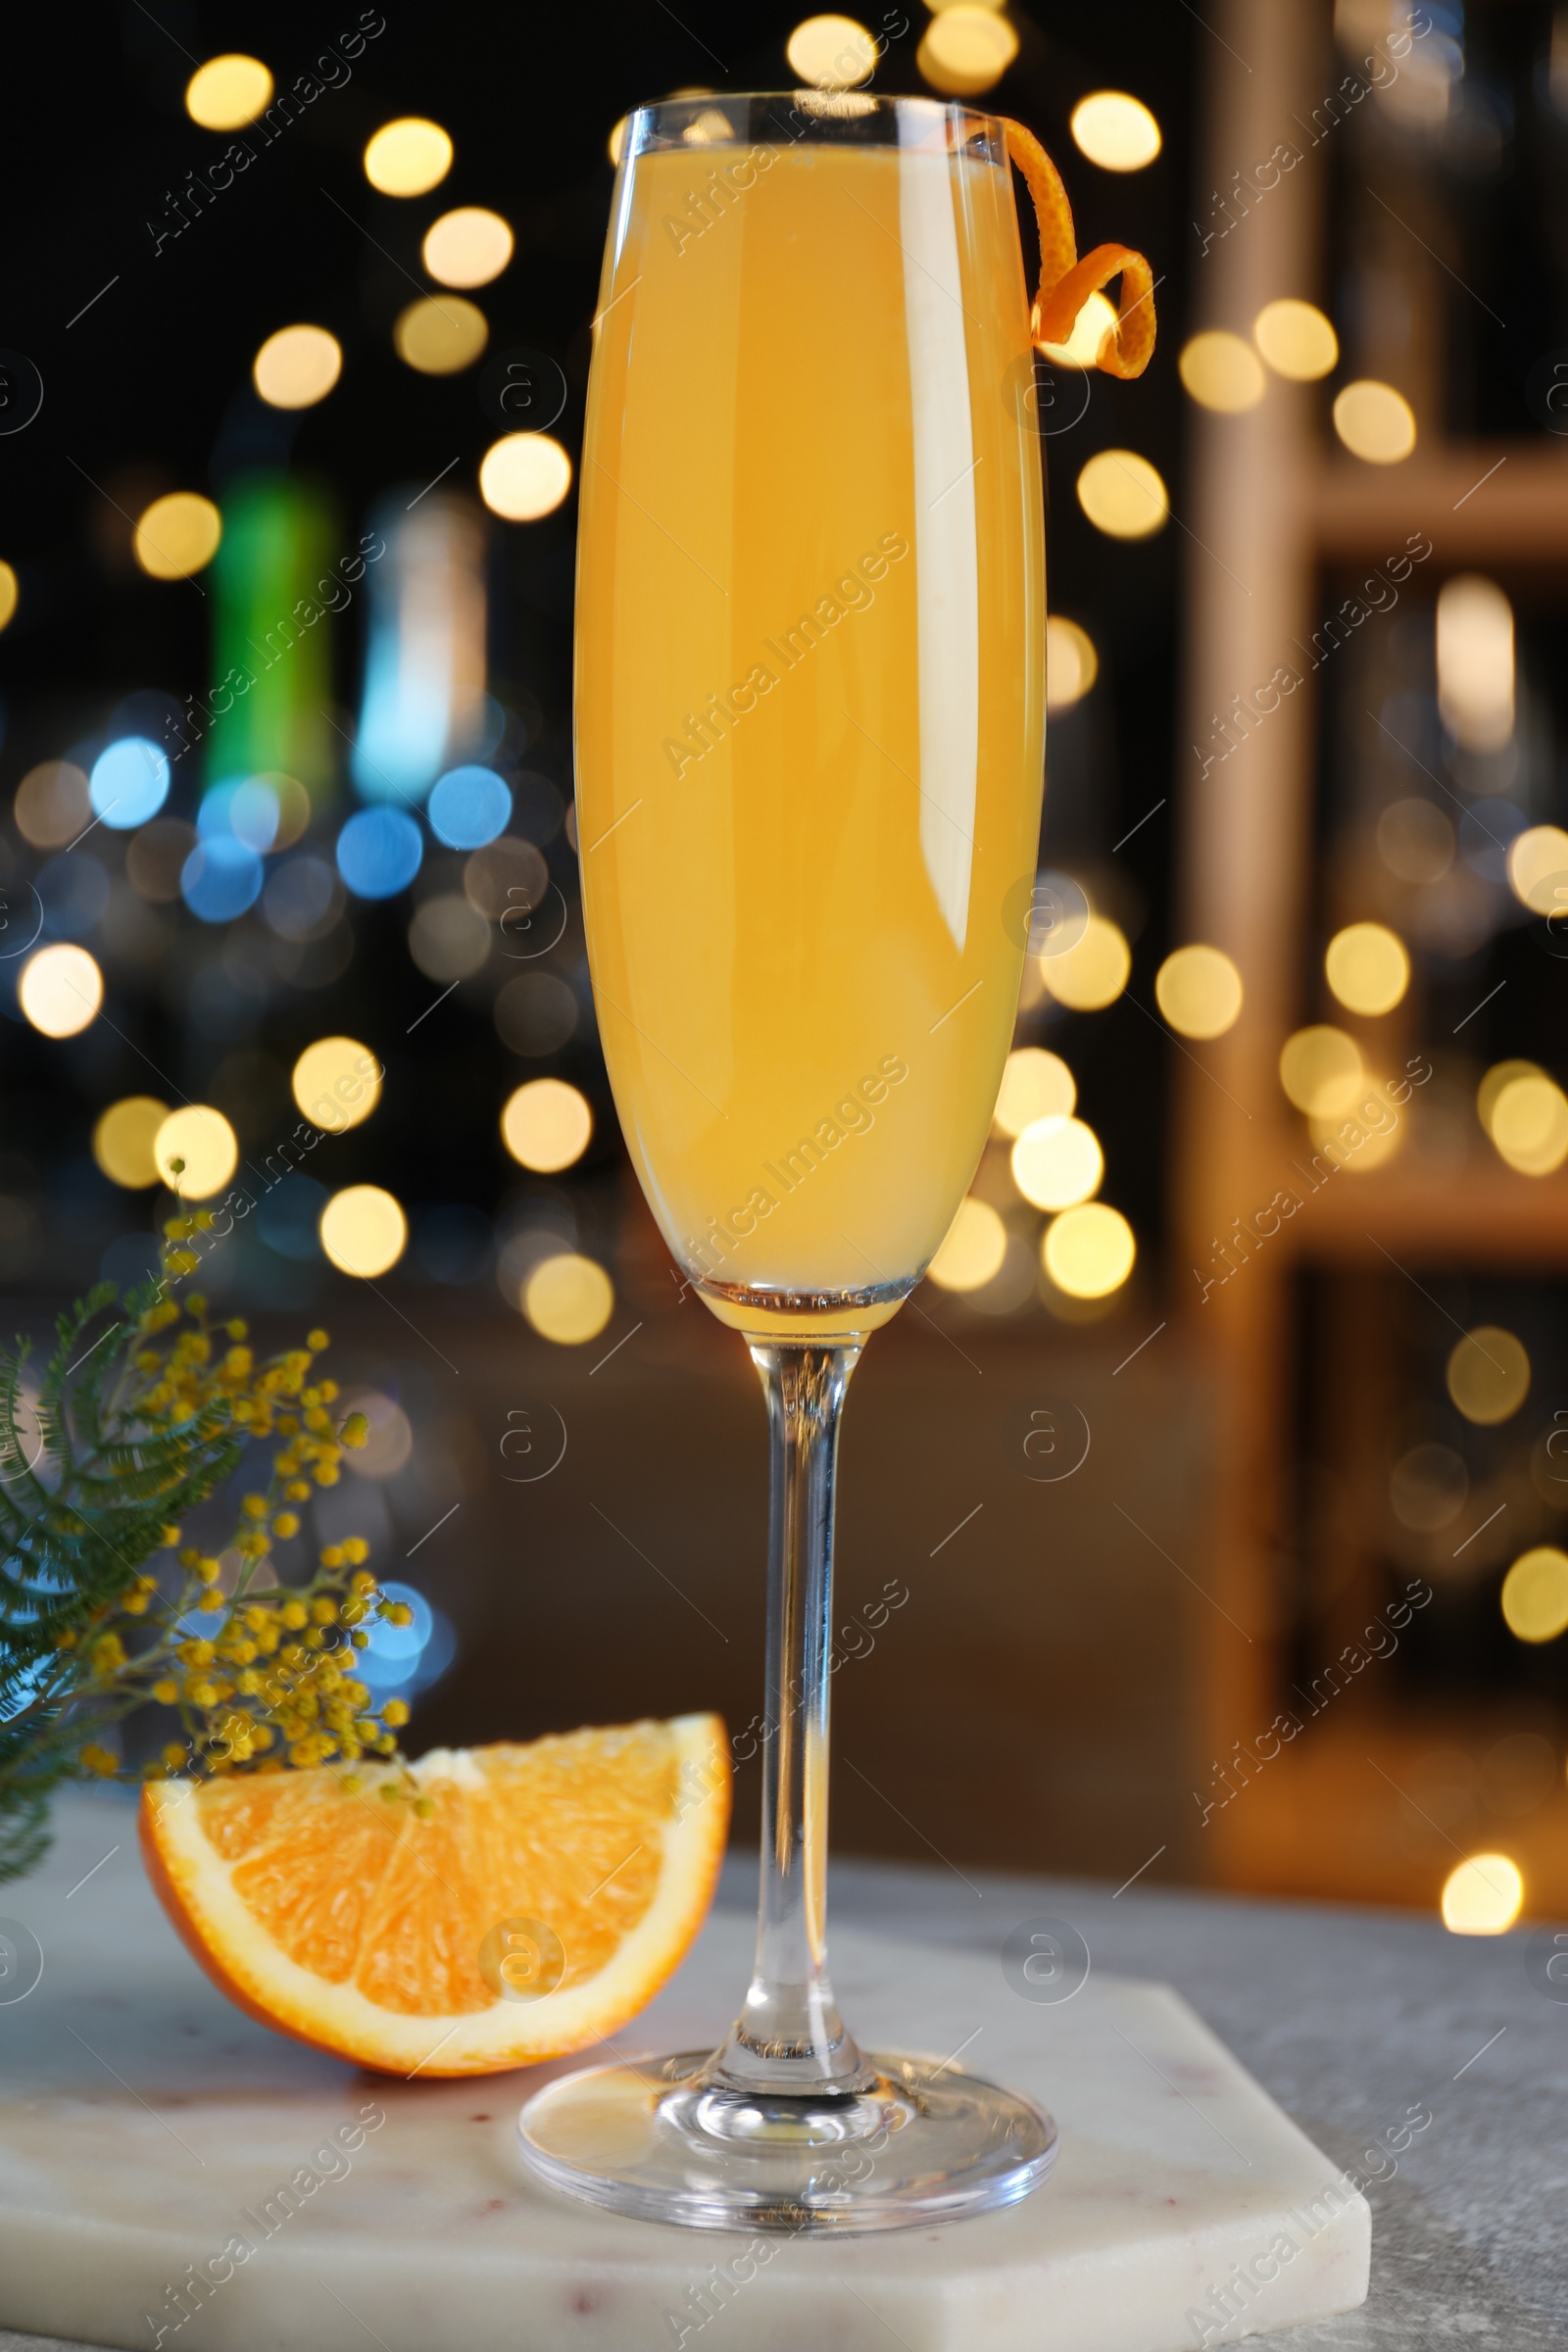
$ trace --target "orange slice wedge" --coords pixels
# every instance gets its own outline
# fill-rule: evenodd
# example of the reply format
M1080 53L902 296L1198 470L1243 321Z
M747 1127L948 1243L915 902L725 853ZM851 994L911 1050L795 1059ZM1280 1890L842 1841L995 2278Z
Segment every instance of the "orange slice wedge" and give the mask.
M699 1715L463 1750L436 1749L409 1768L327 1767L146 1788L140 1830L148 1873L183 1939L222 1991L260 2022L345 2059L400 2076L457 2076L501 2071L577 2050L620 2027L649 2001L685 1955L707 1913L722 1856L729 1813L728 1744L719 1717Z

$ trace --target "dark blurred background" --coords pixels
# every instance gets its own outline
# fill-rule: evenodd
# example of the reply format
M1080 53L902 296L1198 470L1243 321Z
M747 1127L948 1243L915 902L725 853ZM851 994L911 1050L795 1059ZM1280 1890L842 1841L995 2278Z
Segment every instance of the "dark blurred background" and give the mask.
M12 172L0 326L0 1278L13 1323L34 1332L101 1273L133 1281L153 1262L169 1152L252 1202L203 1272L208 1293L270 1344L321 1320L373 1440L305 1540L361 1532L416 1621L377 1635L377 1687L412 1698L416 1748L712 1704L739 1730L759 1708L766 1454L760 1400L742 1348L681 1291L628 1169L599 1054L577 897L570 719L574 471L618 126L641 99L855 79L1018 116L1062 165L1083 249L1115 237L1153 263L1161 341L1142 383L1085 373L1096 333L1038 370L1050 497L1052 730L1041 873L1082 919L1029 968L995 1137L935 1276L864 1358L846 1426L839 1575L846 1625L894 1581L908 1595L836 1681L835 1841L844 1850L1439 1903L1479 1853L1509 1862L1526 1911L1566 1901L1568 1389L1558 1281L1568 1250L1568 1102L1559 1091L1568 891L1561 621L1568 564L1568 12L1535 0L1233 0L1224 8L916 5L835 26L761 7L285 11L132 1L19 34L1 106ZM1415 1582L1422 1597L1385 1658L1359 1640ZM755 1764L741 1767L737 1835L755 1829Z

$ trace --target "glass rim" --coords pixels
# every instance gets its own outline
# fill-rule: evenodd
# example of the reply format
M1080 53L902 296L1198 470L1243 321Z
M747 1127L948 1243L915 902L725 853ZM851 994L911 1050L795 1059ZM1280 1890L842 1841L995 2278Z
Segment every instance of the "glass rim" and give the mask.
M947 131L943 146L970 147L979 140L1000 158L1005 154L1004 120L973 108L961 99L802 87L786 90L697 93L648 102L629 111L620 158L623 164L642 153L668 147L701 149L743 144L767 130L766 116L754 123L755 110L784 109L788 120L798 122L792 142L813 138L887 143L869 136L869 125L924 121L932 132ZM692 141L688 133L710 115L726 117L727 138L706 127L704 136Z

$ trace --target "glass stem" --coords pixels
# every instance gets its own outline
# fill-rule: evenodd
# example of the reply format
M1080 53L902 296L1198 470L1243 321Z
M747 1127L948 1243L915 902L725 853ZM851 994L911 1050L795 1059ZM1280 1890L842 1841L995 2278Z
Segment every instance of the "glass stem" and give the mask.
M744 2009L709 2072L710 2083L756 2094L814 2096L864 2091L877 2080L842 2024L827 1973L825 1935L833 1523L838 1431L843 1398L859 1352L859 1344L809 1345L750 1342L767 1401L772 1446L760 1916L755 1972Z

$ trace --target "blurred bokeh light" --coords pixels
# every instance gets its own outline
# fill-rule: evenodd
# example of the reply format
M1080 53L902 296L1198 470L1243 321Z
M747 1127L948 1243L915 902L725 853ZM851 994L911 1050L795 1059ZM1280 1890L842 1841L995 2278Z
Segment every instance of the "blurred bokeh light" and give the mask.
M1092 913L1078 939L1054 955L1047 953L1040 957L1039 968L1050 993L1059 1004L1078 1011L1099 1010L1114 1002L1125 988L1131 969L1131 951L1119 926L1107 916Z
M922 36L916 55L917 68L926 81L945 95L957 98L975 97L992 88L1012 63L1018 52L1018 35L1012 26L996 8L959 3L939 9Z
M438 124L424 118L405 117L386 123L372 135L364 152L364 166L368 179L381 194L408 199L426 193L444 178L452 166L454 148L450 135Z
M1451 1401L1464 1418L1477 1426L1493 1427L1512 1417L1523 1406L1530 1389L1532 1368L1527 1350L1514 1334L1498 1326L1481 1326L1463 1336L1448 1354L1446 1382Z
M1005 1258L1008 1237L1003 1220L994 1205L971 1197L961 1202L953 1223L928 1267L926 1277L940 1288L961 1294L978 1290L996 1275Z
M592 1110L582 1093L568 1083L552 1077L542 1077L519 1086L508 1099L502 1114L502 1135L509 1152L523 1166L544 1173L555 1173L573 1164L586 1149L593 1132Z
M522 1287L521 1305L527 1320L541 1336L559 1345L577 1346L598 1337L610 1321L614 1305L613 1286L606 1270L594 1260L575 1252L562 1252L545 1257L531 1272Z
M1158 121L1142 101L1124 92L1107 90L1093 93L1078 102L1070 118L1071 134L1081 153L1103 170L1126 172L1144 169L1159 155L1162 142Z
M1288 1098L1301 1112L1322 1117L1341 1115L1350 1107L1362 1083L1363 1065L1360 1050L1351 1037L1330 1024L1317 1024L1294 1033L1285 1044L1279 1058L1280 1082Z
M322 1249L334 1266L350 1276L369 1280L388 1272L403 1254L408 1239L408 1222L401 1204L391 1193L370 1183L346 1187L330 1197L320 1213L319 1236Z
M1168 493L1155 466L1136 453L1123 449L1108 449L1090 458L1078 473L1076 488L1079 504L1094 526L1113 538L1133 540L1148 538L1163 528L1169 510Z
M468 290L490 283L503 272L512 259L514 241L511 226L503 217L484 208L470 206L458 208L438 219L425 234L420 254L427 273L442 285Z
M211 1105L187 1104L169 1113L155 1132L152 1149L156 1169L164 1184L183 1200L201 1201L212 1198L229 1183L239 1162L238 1139L225 1115Z
M259 59L241 53L226 53L211 59L192 75L185 90L185 109L194 122L211 130L232 130L244 126L264 114L271 101L274 86L271 73Z
M92 1154L102 1172L116 1185L132 1190L144 1189L162 1181L154 1151L157 1136L169 1114L169 1105L154 1097L138 1096L122 1099L101 1112L92 1133Z
M1332 323L1314 304L1296 298L1280 298L1264 306L1253 322L1253 339L1269 368L1288 379L1304 382L1317 380L1331 372L1339 361L1339 342Z
M1072 707L1091 691L1099 671L1098 654L1088 633L1079 623L1055 613L1047 616L1047 710L1061 710Z
M1043 1265L1052 1282L1069 1298L1091 1299L1106 1297L1127 1281L1136 1260L1136 1243L1131 1226L1121 1213L1104 1202L1087 1201L1062 1211L1047 1226L1042 1245Z
M253 364L253 378L257 392L267 404L284 410L304 409L322 401L335 386L342 369L342 350L335 337L318 325L303 323L279 328L263 343Z
M563 503L571 485L572 469L569 457L558 441L545 433L514 433L491 445L479 467L479 487L486 505L505 520L521 521L540 520Z
M1466 1858L1450 1872L1442 1889L1441 1908L1444 1925L1453 1934L1476 1936L1503 1935L1513 1926L1522 1906L1525 1886L1518 1866L1504 1853L1487 1852Z
M1237 335L1221 330L1206 330L1191 338L1183 348L1178 363L1182 382L1191 397L1202 407L1220 414L1238 414L1252 408L1263 398L1266 384L1263 368L1252 347Z
M382 1074L377 1057L354 1038L336 1035L322 1038L304 1050L295 1062L291 1076L291 1089L298 1107L313 1124L326 1133L340 1133L369 1118L380 1099Z
M1077 1089L1071 1070L1059 1056L1037 1046L1016 1048L1007 1056L994 1115L994 1129L1004 1138L1015 1139L1035 1121L1054 1116L1069 1117L1075 1108Z
M1334 935L1325 952L1324 967L1329 986L1336 999L1351 1012L1375 1017L1391 1010L1403 1000L1410 978L1410 958L1401 940L1386 926L1365 920L1348 926Z
M1076 1116L1048 1115L1028 1124L1011 1147L1010 1169L1020 1194L1036 1207L1050 1211L1061 1211L1088 1200L1098 1189L1103 1173L1103 1153L1092 1129Z
M163 579L185 579L205 567L217 552L222 532L220 511L210 500L196 493L176 492L160 497L147 507L136 523L133 546L136 563L151 576Z
M470 366L483 352L490 332L484 312L456 293L420 298L401 312L393 327L393 344L400 358L418 372L438 376L453 374Z
M1333 405L1333 421L1338 435L1349 453L1367 463L1382 465L1397 464L1409 457L1417 443L1416 417L1410 404L1392 385L1373 379L1357 379L1338 393Z
M1510 1632L1521 1642L1536 1645L1559 1638L1568 1627L1568 1554L1556 1545L1538 1545L1524 1552L1507 1571L1500 1592L1501 1613Z
M1161 964L1155 978L1155 1000L1166 1021L1178 1034L1198 1040L1209 1040L1226 1033L1237 1021L1245 1000L1241 975L1233 960L1219 949L1196 943L1173 952Z
M89 953L75 945L56 944L39 949L23 966L19 984L19 1001L26 1020L43 1035L57 1039L71 1038L88 1027L97 1015L103 1002L103 982L99 965Z

